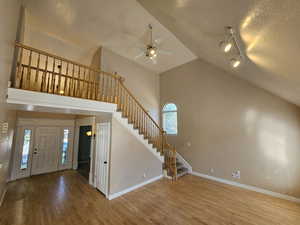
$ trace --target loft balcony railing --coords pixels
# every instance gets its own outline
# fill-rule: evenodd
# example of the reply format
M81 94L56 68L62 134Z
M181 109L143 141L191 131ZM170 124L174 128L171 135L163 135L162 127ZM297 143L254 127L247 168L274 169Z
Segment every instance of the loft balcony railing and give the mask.
M121 111L123 116L128 118L129 123L133 124L135 129L138 129L140 134L144 135L144 138L156 148L165 159L164 167L169 175L175 180L177 176L176 163L176 151L174 147L167 143L165 132L160 127L126 87L124 85L124 80L121 76L101 71L49 53L18 43L16 43L17 62L14 76L12 82L14 88L33 91L72 97L81 98L105 102L117 104L118 111Z

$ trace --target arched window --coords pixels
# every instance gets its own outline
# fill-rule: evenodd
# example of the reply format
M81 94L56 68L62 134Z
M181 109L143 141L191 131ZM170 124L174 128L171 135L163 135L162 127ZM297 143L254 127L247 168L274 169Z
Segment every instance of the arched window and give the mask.
M162 115L163 129L165 130L167 134L176 135L178 131L177 128L177 106L173 103L167 103L163 108Z

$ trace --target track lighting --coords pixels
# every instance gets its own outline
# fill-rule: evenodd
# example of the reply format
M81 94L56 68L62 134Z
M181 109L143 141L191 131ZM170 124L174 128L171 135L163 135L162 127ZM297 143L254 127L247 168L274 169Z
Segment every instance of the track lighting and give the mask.
M236 68L240 66L242 62L242 58L243 60L245 58L238 43L237 39L235 35L235 32L232 27L227 27L225 28L226 34L225 41L223 41L220 43L220 47L223 52L227 53L234 47L238 55L230 60L230 63L233 68Z
M232 47L232 43L227 41L222 41L220 44L220 46L221 50L225 52L226 53L230 51Z
M230 61L231 65L233 68L237 68L241 63L241 60L240 59L232 58Z
M232 44L231 43L227 43L224 49L225 52L229 52L232 46Z

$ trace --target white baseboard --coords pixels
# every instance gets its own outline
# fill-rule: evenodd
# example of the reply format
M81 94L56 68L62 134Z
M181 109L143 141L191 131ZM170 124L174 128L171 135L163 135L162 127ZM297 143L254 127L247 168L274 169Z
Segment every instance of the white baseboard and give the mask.
M224 179L211 176L193 171L191 174L197 176L215 181L226 184L239 187L245 189L268 195L282 199L288 200L293 202L300 203L300 199L295 197L279 193L271 191L253 186L248 185Z
M119 197L134 190L139 188L143 186L156 181L162 178L163 176L164 175L159 175L159 176L152 178L144 182L133 186L122 191L112 194L111 193L108 197L109 200L111 200L115 198Z
M0 208L2 206L6 192L7 192L7 188L6 187L2 193L0 200Z

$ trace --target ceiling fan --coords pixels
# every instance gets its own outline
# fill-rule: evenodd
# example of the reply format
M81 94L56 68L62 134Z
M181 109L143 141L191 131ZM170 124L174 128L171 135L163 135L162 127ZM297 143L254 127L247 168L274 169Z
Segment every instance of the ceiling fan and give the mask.
M172 53L173 52L163 50L160 46L162 42L162 39L159 39L153 40L153 28L151 24L148 25L148 26L150 33L149 41L144 48L140 49L141 52L136 56L135 57L136 60L142 57L143 57L147 60L153 61L152 62L153 64L157 64L157 59L158 55L171 55Z

